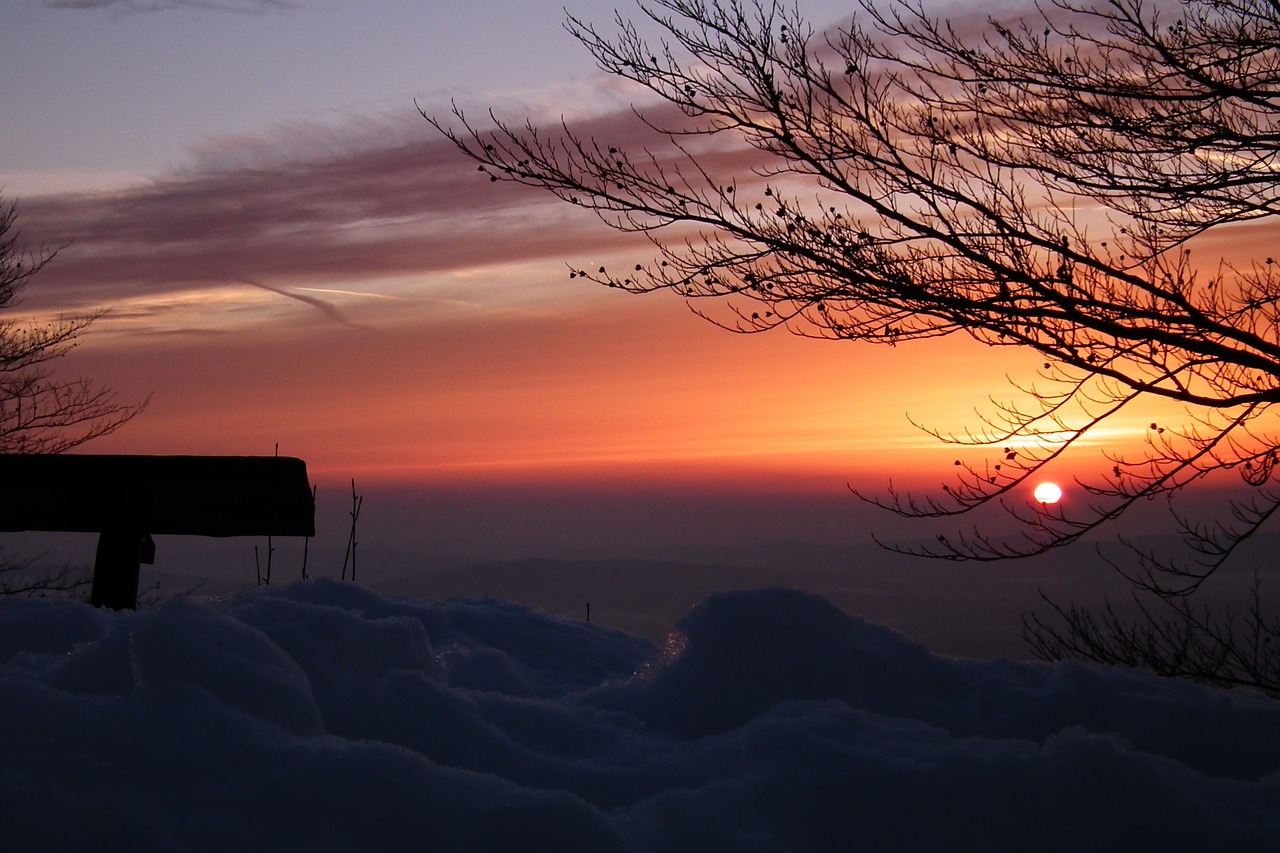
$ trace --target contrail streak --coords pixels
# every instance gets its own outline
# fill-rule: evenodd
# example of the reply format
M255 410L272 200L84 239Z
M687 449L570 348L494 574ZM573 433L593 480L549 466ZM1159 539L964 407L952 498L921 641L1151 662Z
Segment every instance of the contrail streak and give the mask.
M338 308L331 303L317 297L304 295L266 284L256 280L245 277L241 277L236 280L247 285L265 290L282 296L302 302L318 309L331 319L344 325L355 326Z

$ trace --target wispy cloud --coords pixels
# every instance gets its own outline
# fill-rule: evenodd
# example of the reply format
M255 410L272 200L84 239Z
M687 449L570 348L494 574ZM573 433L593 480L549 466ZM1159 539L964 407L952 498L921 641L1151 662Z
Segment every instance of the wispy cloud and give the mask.
M352 133L300 138L272 137L269 147L256 140L220 150L209 144L191 166L136 186L108 191L23 198L20 213L25 238L50 246L66 247L29 293L29 307L44 310L114 304L117 300L218 288L239 282L266 282L295 299L300 286L362 287L385 278L446 273L547 260L549 273L560 262L588 263L625 245L647 248L602 226L593 216L530 188L487 181L456 149L418 118L408 131L373 122L373 137ZM617 141L644 131L631 113L619 110L575 123L581 134Z

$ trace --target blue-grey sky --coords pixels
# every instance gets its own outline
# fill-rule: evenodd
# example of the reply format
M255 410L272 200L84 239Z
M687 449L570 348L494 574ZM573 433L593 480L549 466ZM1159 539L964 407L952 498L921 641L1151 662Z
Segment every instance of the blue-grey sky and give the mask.
M0 9L0 73L6 119L0 127L0 171L10 192L29 195L43 190L143 178L184 164L193 152L228 137L271 137L277 128L307 122L329 125L390 115L412 116L414 97L432 100L554 87L594 76L592 62L562 29L562 4L545 0L471 0L467 2L300 0L296 2L127 2L52 3L39 0L13 0ZM613 3L586 0L575 5L587 16L608 17Z

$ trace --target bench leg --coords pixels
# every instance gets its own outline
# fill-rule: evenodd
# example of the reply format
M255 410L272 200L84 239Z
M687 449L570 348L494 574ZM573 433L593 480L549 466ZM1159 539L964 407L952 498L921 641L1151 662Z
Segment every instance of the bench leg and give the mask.
M102 531L98 541L90 601L93 606L104 607L117 610L136 609L140 562L151 562L154 546L149 535L123 531Z

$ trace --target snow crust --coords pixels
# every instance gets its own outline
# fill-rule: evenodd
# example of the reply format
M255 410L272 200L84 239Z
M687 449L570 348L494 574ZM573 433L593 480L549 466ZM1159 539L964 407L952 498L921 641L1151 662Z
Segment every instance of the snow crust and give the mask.
M785 588L718 594L691 610L663 649L626 634L496 600L430 601L377 595L354 585L316 580L208 603L176 600L136 613L103 612L75 602L0 600L0 816L7 850L274 850L907 851L1280 850L1280 703L1247 694L1211 690L1120 669L945 658L882 626L850 616L822 598Z

